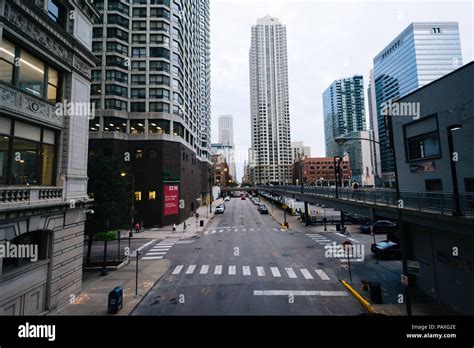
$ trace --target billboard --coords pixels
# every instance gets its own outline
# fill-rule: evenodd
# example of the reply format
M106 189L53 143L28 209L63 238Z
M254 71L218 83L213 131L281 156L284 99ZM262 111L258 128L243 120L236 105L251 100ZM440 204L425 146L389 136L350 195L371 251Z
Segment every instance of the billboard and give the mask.
M164 216L176 215L179 214L179 186L177 185L167 185L165 186L164 187Z

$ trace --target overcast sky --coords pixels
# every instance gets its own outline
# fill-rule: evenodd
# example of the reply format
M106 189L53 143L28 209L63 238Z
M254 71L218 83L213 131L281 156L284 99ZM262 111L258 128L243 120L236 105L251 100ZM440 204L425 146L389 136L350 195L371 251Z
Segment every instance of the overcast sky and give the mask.
M369 72L373 65L373 58L392 40L412 22L435 21L459 21L464 64L473 60L473 26L474 8L471 0L461 1L373 1L263 0L211 0L211 50L212 100L212 141L217 143L217 115L222 114L234 114L234 135L237 153L237 180L241 180L244 161L251 143L250 124L249 57L251 30L257 19L266 15L277 17L287 26L289 68L291 141L301 141L310 146L312 156L325 156L322 102L322 93L335 79L360 74L364 76L365 90L369 80Z

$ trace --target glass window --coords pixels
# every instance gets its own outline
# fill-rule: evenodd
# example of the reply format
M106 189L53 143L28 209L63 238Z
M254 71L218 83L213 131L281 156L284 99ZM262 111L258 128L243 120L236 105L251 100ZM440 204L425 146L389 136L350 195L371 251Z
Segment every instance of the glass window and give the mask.
M407 140L408 146L408 150L409 160L414 160L432 157L436 157L440 155L440 150L438 134L437 132L431 132L423 135L410 138Z
M142 159L143 157L143 150L139 149L138 148L135 152L135 158L138 159Z
M153 159L156 158L157 158L157 154L156 149L152 148L150 149L149 150L149 158Z
M130 133L133 134L144 134L145 132L145 120L130 120Z
M26 140L18 139L14 139L13 146L13 155L14 157L12 163L12 185L39 185L38 171L39 145L38 143Z
M149 200L153 201L156 200L156 191L150 191L149 194Z
M13 85L13 74L15 54L15 46L7 40L3 39L1 43L0 50L0 80Z
M41 128L40 128L36 126L21 122L16 121L18 122L15 122L15 131L14 136L19 137L26 139L37 141L41 141Z
M11 134L11 123L10 119L6 118L0 117L0 133L8 135Z
M135 200L137 201L141 201L142 199L142 195L140 191L136 191L135 194Z
M7 176L8 160L10 145L10 137L2 135L1 137L0 135L0 184L3 185L7 184Z
M146 103L144 102L132 102L131 105L131 112L145 112L146 110Z
M157 119L159 120L149 120L149 133L152 134L169 134L170 132L170 121L161 119Z
M38 97L42 98L44 93L44 66L43 62L22 50L21 55L19 73L19 85L20 89Z
M54 173L55 153L55 149L53 145L43 144L42 159L42 180L41 184L47 186L52 186L54 182Z
M62 18L61 18L63 14L63 10L61 6L59 4L57 0L48 0L48 14L51 19L56 22L60 22Z
M57 99L58 81L58 71L50 67L48 69L48 93L47 97L48 101L52 103L56 103Z
M43 143L54 145L55 143L55 132L51 130L44 129L43 132Z
M104 131L116 132L121 133L126 133L127 129L127 125L126 120L120 118L112 117L104 117ZM98 122L99 121L95 121L97 122L93 125L98 128L101 125L97 126Z
M149 104L149 111L152 112L164 112L169 113L170 108L169 105L170 104L157 102L152 102L150 103Z

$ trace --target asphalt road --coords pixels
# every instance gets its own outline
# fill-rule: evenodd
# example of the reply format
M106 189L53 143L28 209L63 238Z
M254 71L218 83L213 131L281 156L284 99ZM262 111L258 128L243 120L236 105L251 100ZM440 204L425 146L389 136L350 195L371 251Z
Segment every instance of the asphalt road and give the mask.
M168 272L154 287L131 315L354 315L364 312L363 308L345 289L340 283L335 271L341 262L337 259L329 259L324 256L324 247L316 243L305 234L282 231L278 223L269 215L261 215L250 201L236 198L226 203L226 210L224 214L216 216L201 237L197 239L175 243L165 257L170 260L172 265Z

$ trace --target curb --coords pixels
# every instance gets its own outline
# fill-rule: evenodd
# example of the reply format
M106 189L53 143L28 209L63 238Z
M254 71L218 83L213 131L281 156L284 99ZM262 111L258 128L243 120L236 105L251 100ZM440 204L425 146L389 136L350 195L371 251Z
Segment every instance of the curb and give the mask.
M341 282L346 288L361 304L369 313L372 313L377 314L377 313L367 300L366 300L353 288L347 282L343 280L341 280Z

